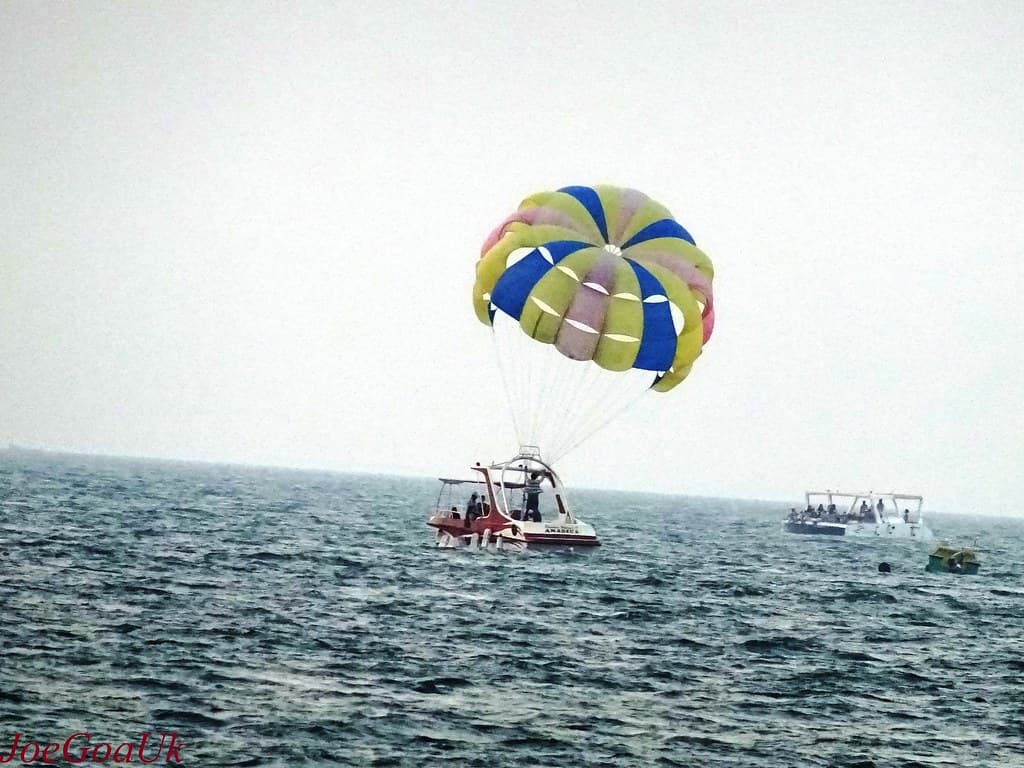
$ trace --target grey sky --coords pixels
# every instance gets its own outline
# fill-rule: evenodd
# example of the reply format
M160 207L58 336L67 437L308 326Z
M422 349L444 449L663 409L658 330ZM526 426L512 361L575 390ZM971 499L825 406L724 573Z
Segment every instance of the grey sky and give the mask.
M561 470L571 484L709 495L794 499L810 486L921 492L931 509L1015 513L1022 494L1024 291L1024 7L1013 3L425 3L159 3L7 3L0 15L0 441L111 453L334 468L449 473L473 461L503 458L516 447L487 330L474 319L469 297L479 246L489 231L529 193L571 184L613 183L638 188L668 206L716 263L716 331L690 378L668 395L653 395L564 460Z

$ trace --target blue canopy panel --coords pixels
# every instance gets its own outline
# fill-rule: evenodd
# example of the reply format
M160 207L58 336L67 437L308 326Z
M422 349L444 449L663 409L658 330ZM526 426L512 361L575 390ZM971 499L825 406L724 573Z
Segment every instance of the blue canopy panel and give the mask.
M671 367L676 351L678 340L666 292L658 279L640 264L630 259L626 259L636 275L641 289L641 298L643 302L643 328L640 346L632 368L663 373ZM661 300L647 301L654 297L661 297Z
M491 305L501 310L512 318L519 319L526 301L537 282L556 264L569 255L581 249L594 246L588 243L575 241L553 241L534 249L527 255L506 269L495 284L490 300ZM540 248L544 248L551 256L550 262L542 253ZM495 309L490 309L489 313L492 323Z
M638 232L626 243L621 247L624 249L642 242L663 237L671 237L684 240L692 245L696 245L695 241L688 231L673 219L667 218L649 224Z
M603 206L598 193L592 188L584 186L568 186L558 190L558 192L567 194L573 197L583 205L593 219L606 243L608 242L608 236L606 218Z

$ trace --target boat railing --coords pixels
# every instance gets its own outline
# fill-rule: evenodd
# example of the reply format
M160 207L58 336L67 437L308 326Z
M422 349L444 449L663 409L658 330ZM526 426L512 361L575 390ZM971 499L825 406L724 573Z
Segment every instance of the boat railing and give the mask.
M468 517L472 518L483 517L487 515L490 509L490 504L485 500L481 503L476 505L471 514L466 513L470 506L469 504L462 505L458 504L454 504L446 505L442 504L434 506L432 516L433 517L445 519L464 520Z
M465 519L465 508L460 505L435 505L433 512L432 517L455 519Z

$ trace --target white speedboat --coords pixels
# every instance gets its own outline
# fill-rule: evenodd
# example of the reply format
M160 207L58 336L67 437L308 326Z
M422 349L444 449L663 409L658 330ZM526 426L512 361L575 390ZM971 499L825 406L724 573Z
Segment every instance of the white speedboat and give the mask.
M802 510L792 509L783 523L783 530L789 533L817 535L862 536L929 540L933 537L922 516L923 496L897 493L855 493L827 490L823 491L809 491L805 493L806 507Z
M543 461L535 450L521 448L519 453L510 460L487 466L477 464L470 468L475 475L472 479L440 478L441 489L427 524L436 529L436 540L439 547L492 547L496 549L522 549L529 545L598 546L599 542L592 526L576 517L568 501L564 486L552 467Z

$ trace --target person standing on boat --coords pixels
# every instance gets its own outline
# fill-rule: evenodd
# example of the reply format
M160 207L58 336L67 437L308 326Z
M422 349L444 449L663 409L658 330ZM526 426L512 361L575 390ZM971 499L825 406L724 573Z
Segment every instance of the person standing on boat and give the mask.
M540 485L540 475L535 471L528 475L525 485L525 490L526 500L525 504L527 520L541 522L541 517L539 511L539 496L542 491Z
M474 491L471 495L469 502L467 504L466 513L467 519L471 520L478 515L478 494Z

